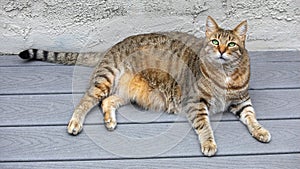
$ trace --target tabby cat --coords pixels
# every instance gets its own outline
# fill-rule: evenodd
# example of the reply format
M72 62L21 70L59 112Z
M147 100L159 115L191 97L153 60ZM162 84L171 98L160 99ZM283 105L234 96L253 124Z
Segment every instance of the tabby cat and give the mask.
M213 156L218 151L209 119L210 114L228 111L237 116L247 127L253 137L262 142L268 142L272 139L270 133L258 123L248 92L250 73L250 66L249 57L245 45L247 26L247 21L243 21L232 30L226 30L219 27L212 17L207 16L205 38L200 39L188 34L176 32L143 34L129 37L116 44L101 57L101 53L73 53L51 52L34 49L25 50L18 55L24 59L42 60L55 63L72 64L79 63L85 65L97 65L92 75L89 88L75 109L67 128L68 133L76 135L82 130L85 117L92 108L101 102L105 123L107 130L114 130L117 124L116 111L119 107L129 103L134 102L146 109L173 113L184 112L198 135L202 152L206 156Z

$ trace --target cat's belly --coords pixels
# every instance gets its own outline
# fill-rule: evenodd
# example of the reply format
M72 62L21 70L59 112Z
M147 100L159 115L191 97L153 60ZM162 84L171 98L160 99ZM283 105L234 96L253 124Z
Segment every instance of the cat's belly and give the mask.
M125 102L132 101L136 103L143 108L152 110L157 111L165 111L171 113L177 113L179 110L179 105L181 101L181 93L180 86L176 84L172 86L172 80L167 73L162 72L158 72L155 70L144 70L147 71L151 71L152 75L157 75L152 78L147 78L142 74L143 72L135 74L130 72L126 72L123 74L118 82L117 89L115 94L126 100Z

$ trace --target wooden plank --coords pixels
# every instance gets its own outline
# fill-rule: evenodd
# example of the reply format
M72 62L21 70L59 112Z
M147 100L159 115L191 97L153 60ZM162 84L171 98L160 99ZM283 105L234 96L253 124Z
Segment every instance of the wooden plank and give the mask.
M71 117L74 106L72 102L72 94L65 94L63 95L18 95L4 96L0 96L0 111L1 109L0 118L0 126L8 126L31 125L57 125L62 124L66 125L70 117Z
M291 51L250 51L249 54L251 60L251 64L253 62L300 62L300 51L298 50L294 51L295 50Z
M89 77L92 70L91 68L79 67L65 66L53 66L49 67L0 67L0 86L1 84L0 92L1 94L30 93L47 93L68 92L72 92L72 86L73 88L73 92L83 92L87 86ZM300 88L300 62L291 63L285 62L281 63L273 62L266 64L261 63L253 64L252 69L252 77L250 82L250 86L252 89L275 88Z
M52 93L65 92L69 93L73 91L76 92L83 92L87 86L88 81L92 69L90 68L75 66L35 66L31 67L0 67L0 94L14 94L19 93L23 94L34 93ZM276 88L300 88L300 62L256 62L252 64L252 77L250 83L250 87L253 89Z
M135 168L146 169L150 168L154 169L167 168L176 168L180 169L185 168L204 168L208 169L225 168L261 169L261 168L284 169L298 168L300 164L299 160L300 158L300 154L280 154L278 155L266 155L244 156L217 157L209 158L200 157L178 158L147 159L139 159L117 160L100 160L80 161L40 162L16 162L0 163L0 168L5 169L38 169L42 168L45 169L49 168L54 169L79 169L86 168L84 169L105 168L109 169L112 168Z
M251 59L251 62L291 62L300 61L300 51L249 51L249 55ZM37 61L27 61L22 59L17 55L0 55L0 67L5 66L3 67L12 66L44 66L54 65L56 64Z
M67 123L72 114L74 107L79 101L81 94L56 94L54 95L32 95L0 96L1 113L0 114L0 126L38 125L67 125ZM257 117L259 120L264 119L285 119L300 118L300 89L295 90L255 90L250 92L254 106L257 112ZM151 112L142 110L131 105L120 108L117 114L118 122L121 123L163 122L186 121L185 115L170 115L166 113ZM88 114L85 124L102 124L103 120L102 114L99 108L96 108ZM224 113L222 119L224 121L237 119L231 113Z
M260 119L293 118L299 118L300 112L298 107L300 102L300 89L295 89L291 90L285 89L287 90L259 90L255 91L255 90L250 91L250 93L251 99L257 114L257 118Z
M246 128L239 122L225 122L213 123L214 133L218 147L217 155L228 155L257 154L282 153L299 152L300 148L300 137L299 128L300 130L299 120L277 120L273 121L260 121L260 123L270 131L272 135L272 139L270 143L266 144L256 141L248 132ZM181 142L168 153L172 153L171 157L178 155L183 156L196 155L200 153L200 148L196 148L198 143L197 137L194 133L194 131L190 131L193 133L188 134ZM166 153L165 155L170 155Z
M24 66L53 66L58 64L56 64L50 63L38 61L29 61L21 59L18 55L0 55L0 67L10 67L15 66L13 67Z
M261 62L253 64L251 64L251 71L250 88L254 89L275 88L299 88L300 86L300 71L299 66L300 68L300 62L266 62L268 63Z
M135 158L156 157L166 157L201 156L200 148L196 134L190 130L190 125L186 123L163 123L161 124L127 124L119 125L117 129L113 132L107 131L103 126L97 125L86 125L84 131L78 136L74 137L67 134L64 126L21 127L0 127L0 162L16 161L51 160L63 160L112 159L122 159L125 157ZM261 123L272 132L272 141L267 144L261 143L252 138L245 127L240 122L220 122L215 129L215 135L218 146L217 156L248 154L246 155L271 154L300 153L300 135L299 131L300 129L299 120L276 120L274 121L262 121Z
M0 67L0 94L20 94L43 93L60 93L83 92L86 87L87 87L90 74L91 68L80 67L81 70L87 70L85 71L80 71L83 72L72 76L78 70L73 66L42 66L40 67ZM74 91L72 87L74 81ZM75 89L80 88L80 91ZM83 76L82 73L86 73ZM82 75L82 78L79 77Z

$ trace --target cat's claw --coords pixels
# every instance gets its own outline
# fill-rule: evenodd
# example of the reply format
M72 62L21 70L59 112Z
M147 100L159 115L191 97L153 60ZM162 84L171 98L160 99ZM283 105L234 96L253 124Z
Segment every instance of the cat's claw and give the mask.
M202 153L205 155L203 156L207 156L210 157L215 155L217 151L217 146L215 142L211 140L209 140L205 141L202 145L201 143L201 147Z
M67 129L69 134L73 135L77 135L81 132L82 128L82 124L76 119L71 119L68 125Z

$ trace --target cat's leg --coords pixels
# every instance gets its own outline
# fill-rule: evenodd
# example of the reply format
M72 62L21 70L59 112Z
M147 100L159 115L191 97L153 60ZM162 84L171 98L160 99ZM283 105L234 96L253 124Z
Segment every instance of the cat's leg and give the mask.
M238 117L239 117L240 121L244 123L247 127L252 136L259 141L265 143L270 142L271 138L271 133L260 124L259 123L256 118L255 112L252 106L251 100L249 97L249 99L241 103L233 105L230 107L230 111Z
M108 130L114 130L117 124L116 115L116 111L118 108L126 103L126 101L122 98L116 95L112 95L106 98L102 101L102 110L104 114L104 119L105 125Z
M100 101L108 95L109 90L103 86L99 85L98 86L92 85L87 91L80 101L80 102L77 106L74 111L71 119L69 122L67 129L69 134L75 135L79 134L82 129L85 117L90 110L100 102L98 101Z
M214 138L213 131L210 124L209 118L209 114L207 106L205 102L201 101L197 104L192 104L187 107L187 116L192 125L192 126L198 135L199 140L201 145L201 149L202 153L206 156L214 156L217 151L217 146Z

